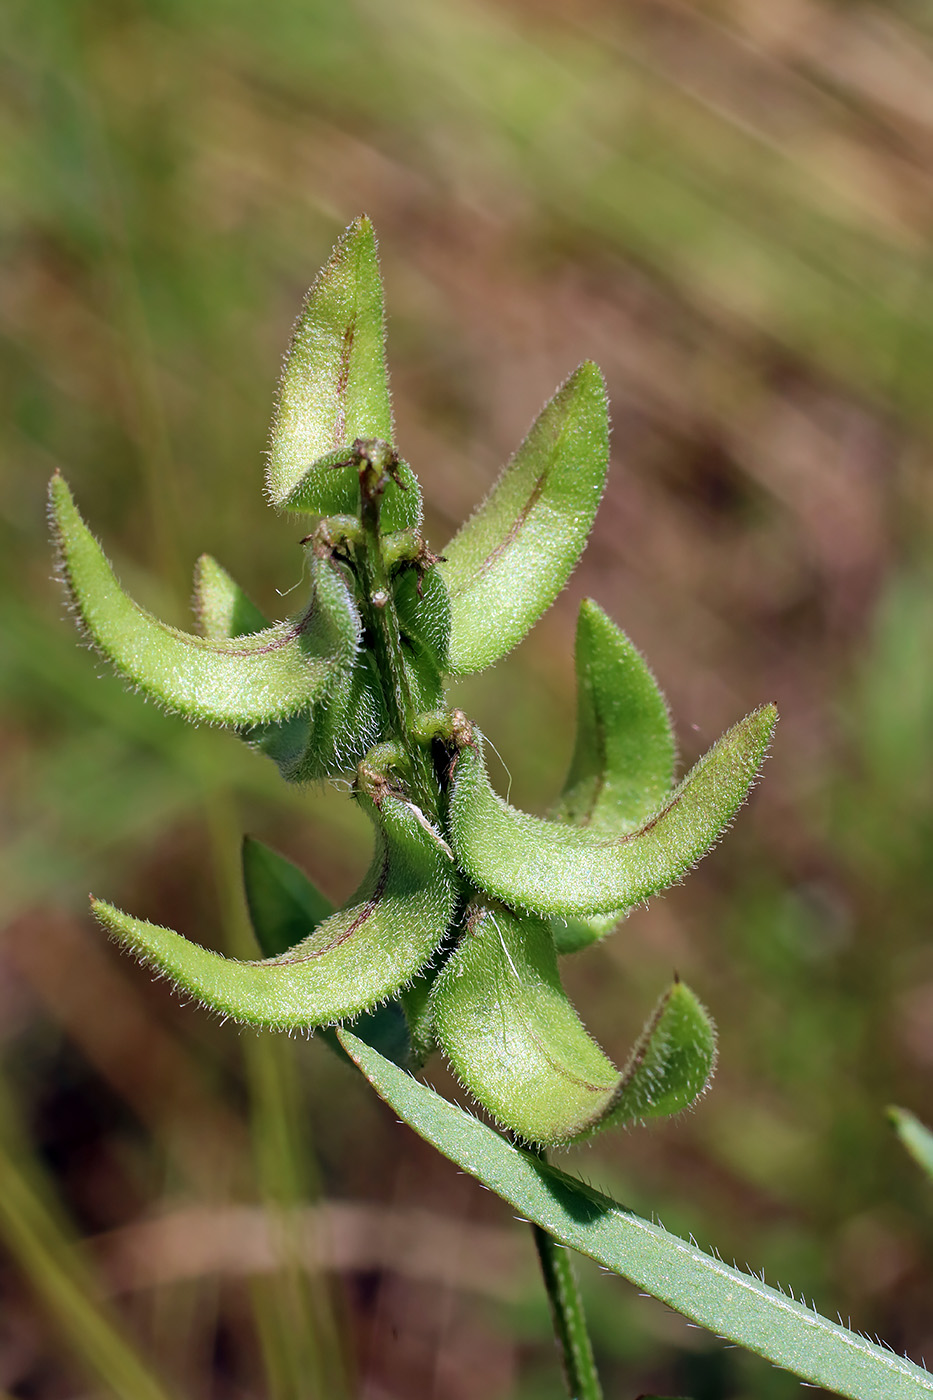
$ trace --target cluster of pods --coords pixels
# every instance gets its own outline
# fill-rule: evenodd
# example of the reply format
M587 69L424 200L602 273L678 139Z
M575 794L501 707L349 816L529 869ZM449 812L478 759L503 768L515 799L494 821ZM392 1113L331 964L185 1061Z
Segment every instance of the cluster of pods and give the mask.
M478 726L445 702L444 679L491 666L515 646L559 593L583 550L603 490L609 458L606 395L597 366L583 364L548 402L486 500L438 557L422 538L418 480L395 451L385 362L382 288L372 227L365 217L349 227L306 298L287 356L273 425L267 484L273 506L318 520L304 541L309 599L297 616L271 625L219 563L204 555L195 569L196 634L166 626L127 597L60 475L50 483L51 515L63 579L88 637L129 683L190 721L228 726L276 762L287 781L305 782L346 772L376 834L372 865L347 907L335 912L302 872L256 840L244 845L244 883L262 958L239 962L94 899L95 916L120 943L209 1007L255 1027L311 1029L353 1022L359 1034L394 1038L395 1056L414 1070L438 1046L475 1100L520 1140L540 1146L569 1143L602 1127L678 1111L704 1091L715 1059L715 1031L699 1000L678 980L662 996L623 1070L617 1069L589 1036L561 986L558 960L608 934L632 907L677 880L715 844L754 783L774 728L775 710L766 705L737 724L675 785L675 746L665 700L641 655L592 600L581 605L576 640L577 740L564 790L546 819L518 812L492 790Z

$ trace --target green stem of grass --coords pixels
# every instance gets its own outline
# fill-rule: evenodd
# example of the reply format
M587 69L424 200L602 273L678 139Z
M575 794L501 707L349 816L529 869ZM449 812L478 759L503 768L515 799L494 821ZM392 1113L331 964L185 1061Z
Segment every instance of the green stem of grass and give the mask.
M13 1119L14 1109L0 1083L0 1241L5 1246L89 1376L101 1383L115 1400L171 1400L171 1395L147 1361L140 1355L122 1331L120 1321L101 1296L101 1284L79 1250L65 1220L59 1218L38 1162L15 1148L22 1135Z

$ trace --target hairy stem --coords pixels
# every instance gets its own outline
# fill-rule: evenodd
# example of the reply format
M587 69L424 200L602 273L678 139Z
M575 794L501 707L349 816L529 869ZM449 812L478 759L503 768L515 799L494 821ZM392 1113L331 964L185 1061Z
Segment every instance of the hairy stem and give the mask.
M357 553L361 594L359 602L364 623L371 638L393 736L401 744L410 765L413 792L422 810L431 818L437 818L438 792L427 753L414 737L417 714L404 662L400 630L389 571L385 558L380 520L382 492L388 479L385 467L389 464L372 449L381 448L387 452L385 445L373 443L363 460L360 470L362 541Z
M602 1400L603 1393L596 1367L581 1296L573 1268L569 1250L536 1223L531 1226L549 1302L555 1337L560 1354L569 1400ZM546 1155L541 1149L536 1155L546 1162Z

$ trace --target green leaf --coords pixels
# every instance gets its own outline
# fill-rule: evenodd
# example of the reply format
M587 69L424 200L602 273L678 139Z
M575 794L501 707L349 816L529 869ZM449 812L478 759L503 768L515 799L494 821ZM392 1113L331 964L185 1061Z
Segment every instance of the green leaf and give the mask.
M349 667L359 639L359 617L339 570L308 555L312 579L311 601L302 615L248 636L222 639L186 634L157 620L124 594L105 556L79 514L65 480L56 473L50 485L51 512L62 573L84 627L101 652L125 678L154 699L190 719L239 726L282 718L307 708L324 697L338 675Z
M333 913L333 905L313 884L305 873L292 862L253 837L245 836L242 848L243 883L251 921L263 958L274 958L288 951Z
M194 609L202 635L212 640L219 640L253 634L266 630L270 624L244 591L211 555L202 554L195 565L193 597Z
M661 998L632 1052L602 1126L632 1122L676 1113L694 1103L704 1092L714 1071L716 1058L716 1032L708 1013L689 988L678 979Z
M274 505L325 515L358 513L359 495L356 468L333 466L347 460L357 438L393 443L392 414L385 361L383 296L374 230L369 219L362 216L348 227L308 294L292 335L278 392L267 469L267 490ZM394 531L420 522L420 494L410 468L401 467L410 484L407 492L390 482L383 501L383 529Z
M457 754L450 798L449 823L459 863L474 883L502 901L534 913L563 917L606 913L630 907L676 881L715 844L751 788L765 754L776 720L776 709L771 704L756 711L735 726L696 763L663 807L635 831L616 838L530 816L508 805L493 792L483 763L481 734L474 728L474 739Z
M585 545L605 484L609 452L607 401L602 376L594 363L582 364L545 407L484 503L445 548L440 569L451 599L450 671L456 675L477 671L500 659L522 639L565 585Z
M505 908L475 903L467 909L462 939L437 980L433 1004L437 1038L459 1079L497 1120L527 1141L545 1146L569 1142L597 1123L612 1104L621 1076L585 1030L560 982L555 949L548 925L534 918L520 918Z
M440 840L425 825L423 815L408 801L386 790L373 799L362 793L358 798L373 820L377 835L375 858L350 906L324 920L286 953L258 962L238 962L196 945L175 932L131 917L100 900L92 900L93 911L102 924L123 946L212 1009L240 1021L277 1029L317 1026L356 1016L396 992L430 961L452 918L456 897L452 864Z
M338 1031L340 1042L390 1108L438 1150L563 1244L580 1251L716 1334L758 1353L802 1378L853 1400L916 1400L933 1395L933 1376L913 1363L819 1315L814 1309L703 1252L699 1247L670 1233L533 1155L507 1143L498 1133L412 1078L351 1033Z
M887 1111L889 1119L894 1127L903 1146L928 1177L933 1181L933 1133L914 1115L907 1110L892 1105Z
M675 743L666 702L641 654L592 599L585 599L580 607L576 635L577 717L576 744L564 788L549 817L614 836L633 830L662 805L673 785ZM554 919L552 930L559 953L575 951L611 932L625 912L620 910L588 920L578 919L569 924Z

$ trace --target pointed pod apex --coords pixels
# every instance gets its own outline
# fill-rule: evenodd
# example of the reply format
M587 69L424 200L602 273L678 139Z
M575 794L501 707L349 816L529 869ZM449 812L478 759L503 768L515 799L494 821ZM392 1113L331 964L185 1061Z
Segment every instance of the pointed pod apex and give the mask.
M460 749L451 787L449 818L455 852L463 870L477 886L512 907L534 914L563 918L615 913L629 908L679 880L718 841L752 788L777 720L774 706L766 706L737 723L702 757L656 811L635 828L619 835L530 816L512 807L493 792L483 761L481 736L477 730L477 744Z
M393 426L385 357L383 292L373 225L364 215L348 226L308 294L292 335L278 390L267 469L268 493L273 505L283 506L301 481L301 510L322 515L356 514L359 503L358 478L354 467L333 468L359 439L393 443ZM400 529L418 523L419 503L411 491L403 492L394 484L387 488L383 506L386 529Z
M660 999L634 1047L612 1102L598 1126L602 1128L675 1114L692 1105L705 1091L715 1070L717 1051L717 1040L714 1022L694 993L675 976L675 981Z

